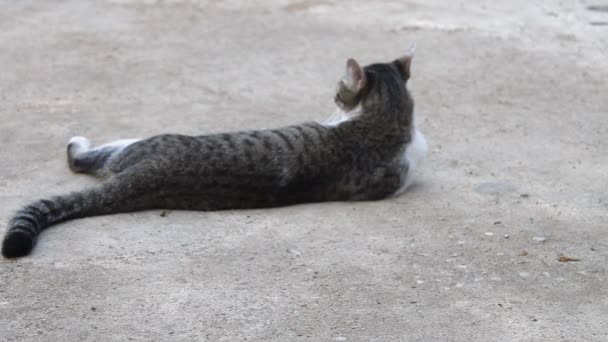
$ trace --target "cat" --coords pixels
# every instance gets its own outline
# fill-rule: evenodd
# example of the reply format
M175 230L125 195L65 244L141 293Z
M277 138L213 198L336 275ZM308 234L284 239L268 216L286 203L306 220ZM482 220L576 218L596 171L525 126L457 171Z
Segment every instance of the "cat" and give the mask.
M140 140L121 140L95 148L83 137L73 137L67 145L68 165L73 172L94 175L104 180L98 185L78 192L37 200L18 211L9 222L1 253L8 259L30 254L40 233L51 225L76 218L153 209L212 210L274 207L306 202L376 200L403 192L412 183L412 171L423 158L427 148L425 138L416 128L414 122L414 102L407 88L413 53L387 63L379 63L362 67L353 59L348 59L345 76L339 80L335 98L339 110L325 123L312 122L283 128L197 136L166 134Z

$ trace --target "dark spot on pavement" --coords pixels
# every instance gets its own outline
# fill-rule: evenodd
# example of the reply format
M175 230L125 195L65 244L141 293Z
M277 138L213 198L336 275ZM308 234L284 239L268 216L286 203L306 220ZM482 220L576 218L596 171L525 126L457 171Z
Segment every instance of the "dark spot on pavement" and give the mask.
M591 11L602 12L608 12L608 5L591 5L586 8Z

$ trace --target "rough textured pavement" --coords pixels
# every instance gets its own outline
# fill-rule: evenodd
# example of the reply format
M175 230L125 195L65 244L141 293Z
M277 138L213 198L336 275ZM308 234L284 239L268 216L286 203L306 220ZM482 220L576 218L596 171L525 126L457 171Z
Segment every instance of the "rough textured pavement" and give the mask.
M64 153L66 141L73 135L86 135L95 143L167 132L198 133L273 127L309 120L322 120L333 111L333 88L349 56L366 63L394 59L413 42L418 43L411 87L416 100L419 125L431 144L418 184L402 197L377 202L316 204L269 210L210 212L149 212L83 219L56 226L43 234L32 256L14 261L0 260L0 341L606 341L608 337L608 146L608 10L606 1L378 1L240 1L125 1L0 1L0 230L17 208L35 198L83 188L96 180L68 172ZM560 253L581 261L559 262Z

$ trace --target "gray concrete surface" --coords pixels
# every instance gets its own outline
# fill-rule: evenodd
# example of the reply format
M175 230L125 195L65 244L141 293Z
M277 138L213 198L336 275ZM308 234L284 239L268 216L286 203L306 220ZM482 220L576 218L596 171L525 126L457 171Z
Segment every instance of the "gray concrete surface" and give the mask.
M31 256L15 261L0 260L0 341L608 341L608 147L608 12L587 9L592 5L607 5L606 1L355 1L238 0L214 1L123 1L0 1L0 230L15 210L34 198L82 188L95 180L69 173L64 156L65 143L73 135L84 135L99 143L119 138L142 137L163 132L198 133L273 127L309 120L322 120L333 111L332 92L347 57L356 57L363 63L391 60L413 42L418 43L412 83L421 130L425 132L432 148L417 185L404 196L379 202L315 204L268 210L212 212L171 212L163 218L158 211L75 220L48 230ZM558 262L559 254L581 259L577 262Z

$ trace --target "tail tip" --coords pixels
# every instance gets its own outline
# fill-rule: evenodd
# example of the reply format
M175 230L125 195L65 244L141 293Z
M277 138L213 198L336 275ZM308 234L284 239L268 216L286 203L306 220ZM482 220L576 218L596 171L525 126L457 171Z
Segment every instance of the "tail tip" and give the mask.
M16 258L28 255L34 247L34 242L33 237L29 234L25 232L17 231L8 232L3 240L1 254L6 258Z

